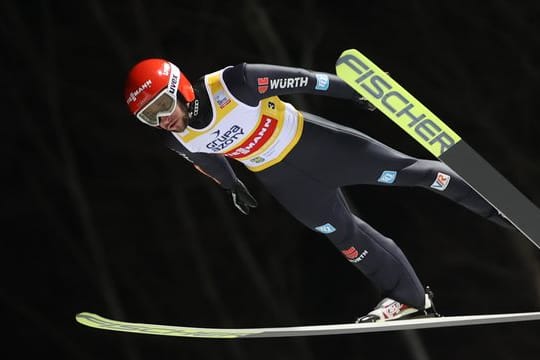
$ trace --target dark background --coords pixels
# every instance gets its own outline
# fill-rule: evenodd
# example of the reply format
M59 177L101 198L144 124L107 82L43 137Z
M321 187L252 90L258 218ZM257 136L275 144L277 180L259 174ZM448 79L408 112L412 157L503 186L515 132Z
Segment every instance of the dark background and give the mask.
M357 47L431 109L536 204L540 203L538 152L538 99L540 92L540 3L536 1L295 1L196 1L135 0L29 1L4 0L0 2L3 132L3 181L0 304L4 330L2 352L15 351L16 358L91 359L439 359L537 359L540 348L540 325L529 323L423 330L414 332L240 341L172 338L108 332L83 327L74 321L75 313L89 310L122 320L210 327L269 327L350 322L367 311L380 299L374 289L323 236L304 228L287 214L242 166L233 165L261 205L247 217L237 213L224 192L159 143L155 131L139 122L127 112L121 93L127 69L144 57L166 57L177 63L192 80L209 72L244 61L290 65L334 73L335 60L344 49ZM445 315L538 311L540 307L540 257L537 249L522 235L501 229L426 190L355 187L345 189L358 214L402 246L423 281L435 290L439 310ZM350 102L320 97L286 98L298 107L358 129L408 154L431 159L431 155L379 112L366 113Z

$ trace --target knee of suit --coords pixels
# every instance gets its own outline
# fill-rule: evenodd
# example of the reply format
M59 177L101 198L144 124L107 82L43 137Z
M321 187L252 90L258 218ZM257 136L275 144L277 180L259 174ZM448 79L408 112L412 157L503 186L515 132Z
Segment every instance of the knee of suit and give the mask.
M456 188L458 193L462 187L462 180L455 172L442 162L430 160L418 160L413 164L403 169L400 174L402 183L404 185L423 187L435 191L442 191L451 192Z

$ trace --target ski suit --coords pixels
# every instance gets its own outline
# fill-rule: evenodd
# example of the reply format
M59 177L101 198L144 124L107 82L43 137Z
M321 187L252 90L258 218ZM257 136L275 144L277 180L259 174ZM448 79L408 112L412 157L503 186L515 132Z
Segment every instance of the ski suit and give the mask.
M194 84L196 99L190 104L191 120L187 129L181 133L165 132L167 146L190 160L198 169L218 182L225 189L230 189L236 177L226 158L231 158L241 162L253 172L271 194L297 219L307 227L324 235L341 251L345 258L361 271L383 295L419 309L424 309L425 290L405 255L393 241L380 233L350 211L340 190L342 186L357 184L422 187L449 198L483 217L499 222L496 209L486 202L453 171L441 162L414 158L399 152L353 129L342 126L312 114L296 110L292 105L281 100L278 95L305 93L360 101L359 96L345 82L332 74L282 66L242 63L204 76Z

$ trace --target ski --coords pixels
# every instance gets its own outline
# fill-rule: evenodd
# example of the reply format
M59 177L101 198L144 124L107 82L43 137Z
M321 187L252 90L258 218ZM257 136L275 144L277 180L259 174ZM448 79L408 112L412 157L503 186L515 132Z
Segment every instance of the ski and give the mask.
M477 192L492 205L517 229L536 246L540 249L540 212L538 208L485 160L456 133L419 101L376 65L356 49L350 49L343 52L336 62L336 74L362 96L393 121L436 157L455 171Z
M420 318L387 322L365 323L358 324L354 323L347 324L302 326L265 328L240 328L236 329L220 328L203 328L128 322L109 319L93 313L84 312L76 315L76 320L80 323L90 327L121 332L167 336L203 338L233 339L238 338L264 338L287 337L365 333L406 330L433 328L465 326L540 320L540 312L481 315Z

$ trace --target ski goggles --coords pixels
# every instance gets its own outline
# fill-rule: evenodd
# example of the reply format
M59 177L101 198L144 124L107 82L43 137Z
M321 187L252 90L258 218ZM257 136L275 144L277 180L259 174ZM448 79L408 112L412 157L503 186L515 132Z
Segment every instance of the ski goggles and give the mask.
M173 113L176 106L176 94L170 95L168 87L162 91L155 97L136 114L136 116L139 120L148 125L155 127L159 126L160 117L169 115Z
M180 70L175 66L171 64L171 71L167 87L165 88L142 108L136 115L139 120L148 125L155 127L159 126L160 117L170 115L173 113L176 106L177 98L176 96L178 87L180 80Z

